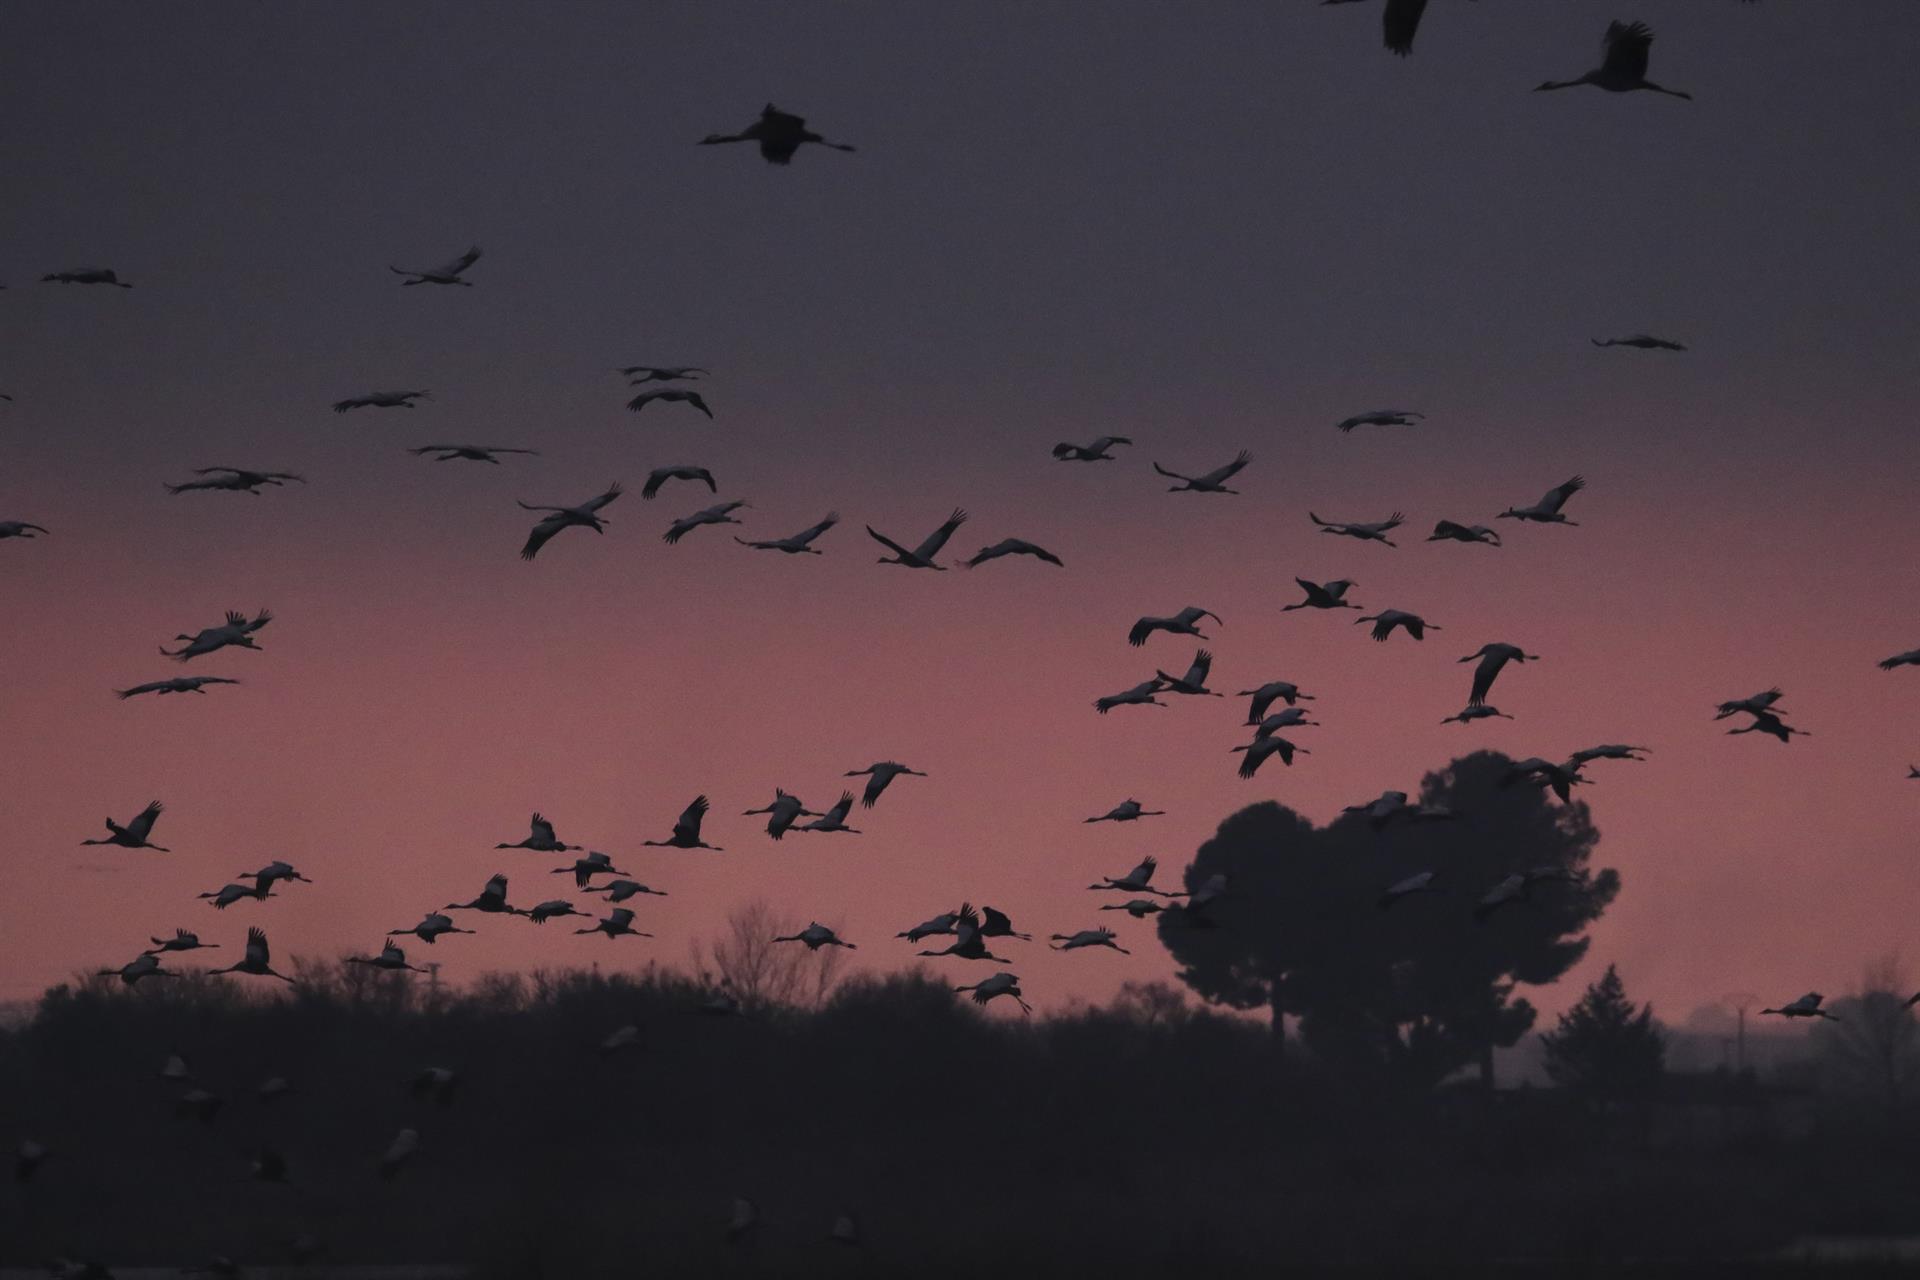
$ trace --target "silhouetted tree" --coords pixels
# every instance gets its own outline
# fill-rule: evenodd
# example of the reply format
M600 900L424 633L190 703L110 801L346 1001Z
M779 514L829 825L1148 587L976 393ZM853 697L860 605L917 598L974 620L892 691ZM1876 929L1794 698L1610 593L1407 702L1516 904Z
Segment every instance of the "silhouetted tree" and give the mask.
M843 948L825 946L814 952L797 943L774 943L774 937L796 934L807 922L777 914L765 899L755 898L735 908L728 916L726 933L707 946L695 948L696 962L706 974L745 1005L814 1009L820 1007L832 990L842 961Z
M1635 1009L1614 966L1610 965L1599 981L1588 986L1581 1000L1560 1016L1556 1030L1540 1035L1545 1049L1545 1071L1554 1082L1596 1101L1619 1101L1643 1098L1656 1089L1664 1070L1665 1038L1654 1024L1651 1004Z
M1158 934L1180 964L1180 978L1207 1000L1242 1009L1266 1007L1281 1037L1289 1014L1298 1018L1301 1039L1318 1056L1352 1073L1378 1072L1425 1087L1476 1061L1490 1083L1492 1049L1516 1043L1533 1025L1535 1012L1516 987L1551 983L1581 958L1589 944L1582 934L1619 892L1618 874L1587 868L1598 834L1583 803L1559 805L1538 787L1503 784L1510 760L1481 751L1424 778L1417 803L1446 806L1459 815L1454 821L1390 823L1376 830L1363 814L1349 814L1322 829L1275 802L1258 803L1227 818L1183 873L1188 890L1223 872L1230 887L1199 928L1183 911L1162 914ZM1510 874L1540 869L1571 873L1583 884L1542 880L1520 901L1478 921L1470 910L1480 895ZM1437 871L1439 891L1382 908L1377 903L1384 886L1426 869Z
M1888 1122L1904 1115L1920 1087L1920 1027L1907 1003L1908 989L1897 958L1888 955L1866 966L1859 992L1834 1003L1833 1011L1839 1022L1822 1022L1816 1032L1829 1087L1839 1097L1865 1103Z

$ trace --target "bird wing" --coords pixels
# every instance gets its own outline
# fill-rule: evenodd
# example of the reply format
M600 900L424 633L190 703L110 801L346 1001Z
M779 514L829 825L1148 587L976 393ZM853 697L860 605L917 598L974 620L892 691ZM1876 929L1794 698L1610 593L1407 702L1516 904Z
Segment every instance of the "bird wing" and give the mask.
M893 551L900 557L905 558L909 557L913 554L901 545L875 530L869 525L865 528L871 537Z
M261 629L273 620L273 616L269 610L262 609L254 618L243 622L243 632L250 634Z
M249 927L245 949L245 958L248 964L264 967L270 963L270 952L267 936L262 928L255 926Z
M1153 470L1164 477L1178 479L1189 484L1194 482L1193 478L1168 470L1156 462L1151 463Z
M482 892L482 898L492 898L504 901L506 897L508 886L508 878L503 874L495 874L490 878Z
M642 500L650 500L654 498L667 479L674 478L678 473L676 468L662 468L654 470L650 473L641 491Z
M616 500L623 492L622 486L617 482L613 482L605 492L581 504L580 510L587 512L597 512Z
M1135 647L1142 646L1153 631L1163 628L1168 620L1156 617L1143 617L1138 619L1128 633L1128 642Z
M1495 679L1507 660L1506 653L1496 652L1483 657L1476 667L1471 687L1468 706L1484 706L1486 697Z
M1232 461L1208 473L1200 478L1202 483L1220 485L1235 475L1251 461L1251 454L1243 449Z
M1603 69L1608 75L1620 77L1632 82L1643 81L1647 70L1653 33L1643 22L1625 23L1614 21L1609 24L1603 43L1605 50Z
M703 794L696 797L686 808L675 823L674 834L699 840L702 821L710 808L707 797Z
M550 539L567 526L565 521L557 516L548 516L535 525L531 531L521 553L522 558L529 561L533 560L541 549Z
M983 921L982 931L998 934L1007 934L1011 932L1011 923L1009 917L1003 913L989 906L981 908L981 914Z
M1392 52L1403 57L1410 54L1418 27L1428 0L1388 0L1383 15L1383 32L1385 45Z
M161 803L154 800L128 824L126 829L129 835L143 841L148 838L158 817L164 809Z
M809 544L816 538L836 525L839 521L840 517L838 512L830 512L827 516L817 523L791 537L790 541L803 545Z
M459 275L472 265L481 257L482 251L478 246L472 246L460 256L434 269L431 274L451 277Z
M1209 650L1200 649L1192 661L1184 678L1184 683L1200 686L1204 685L1211 667L1212 655Z
M1575 475L1566 482L1547 492L1537 505L1543 511L1556 514L1571 496L1585 487L1585 482L1583 476Z
M931 560L942 548L957 528L969 518L964 509L955 508L946 521L928 536L915 551L915 555L923 559Z

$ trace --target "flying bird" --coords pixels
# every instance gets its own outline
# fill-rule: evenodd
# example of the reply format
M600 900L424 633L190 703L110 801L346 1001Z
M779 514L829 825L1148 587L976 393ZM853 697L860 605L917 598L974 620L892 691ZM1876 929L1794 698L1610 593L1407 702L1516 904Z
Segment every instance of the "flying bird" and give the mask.
M1154 695L1162 691L1163 685L1160 679L1155 678L1136 685L1120 693L1099 698L1093 704L1101 715L1106 715L1113 707L1127 705L1141 705L1166 706L1156 700Z
M1542 523L1555 523L1578 527L1577 523L1566 518L1562 511L1563 506L1572 495L1584 489L1586 483L1582 476L1576 475L1567 481L1544 494L1539 501L1529 507L1516 508L1511 507L1500 513L1500 518L1514 518L1526 521Z
M575 506L536 505L519 501L518 505L526 510L547 512L533 528L521 553L522 559L532 561L541 548L558 533L569 527L590 528L602 534L607 522L597 513L618 498L624 490L616 481L603 493Z
M589 918L589 913L580 911L565 899L551 899L539 903L534 907L526 911L525 915L532 923L543 924L550 919L569 916ZM586 930L592 932L598 930Z
M814 821L793 827L794 831L807 832L862 834L859 830L846 825L845 820L850 813L854 803L854 797L850 791L843 791L842 796L823 814L817 816Z
M172 677L171 678L138 685L125 690L114 691L122 701L144 693L154 693L162 695L191 692L204 694L206 685L217 684L239 684L237 679L208 676Z
M180 952L199 949L218 949L219 944L203 943L195 932L185 929L177 929L171 938L149 937L153 945L146 954L158 954Z
M918 955L928 957L950 957L972 960L988 960L1003 964L1012 963L1004 958L993 954L987 949L980 916L964 903L956 916L954 942L942 950L921 950Z
M312 884L311 880L300 873L288 862L276 859L257 871L243 871L236 874L241 878L254 880L256 889L271 885L277 882L299 882Z
M1501 545L1500 534L1490 527L1482 525L1466 525L1443 519L1437 522L1433 532L1426 540L1430 542L1448 540L1471 544L1483 544L1497 547Z
M717 487L713 476L707 468L688 465L674 465L655 468L650 472L641 492L643 500L652 500L668 480L698 481L704 483L712 493L717 493Z
M1590 339L1592 345L1603 348L1619 346L1647 350L1660 350L1680 352L1689 350L1684 344L1643 333L1638 333L1626 337L1604 339Z
M872 808L894 779L903 776L925 777L929 775L896 762L882 760L862 769L845 772L844 777L868 776L868 780L861 798L862 808Z
M934 936L951 935L955 933L960 915L967 909L964 903L962 908L956 911L943 912L905 931L899 932L894 936L917 943L927 937Z
M40 278L42 282L87 285L103 284L126 289L133 288L131 284L120 280L114 270L103 268L79 268L49 273Z
M170 651L161 646L160 653L183 662L228 647L238 647L260 650L251 636L273 620L273 615L263 608L254 618L248 619L244 614L231 610L226 612L224 625L205 628L193 635L179 634L174 638L189 642L178 650Z
M461 277L481 256L483 251L477 246L472 246L460 256L436 267L418 270L401 268L390 265L389 271L407 278L401 281L403 287L425 284L471 286L471 282Z
M894 552L893 556L880 558L878 563L902 565L906 567L945 570L933 560L958 527L970 517L963 509L955 508L946 521L923 540L916 548L909 550L878 532L870 524L865 528L871 537Z
M822 815L806 808L800 798L777 788L775 800L765 807L753 810L744 811L742 816L769 815L767 833L773 840L780 840L799 817L818 817Z
M418 1131L412 1128L402 1128L383 1153L377 1167L381 1178L391 1179L408 1163L416 1157L421 1145Z
M551 874L570 874L574 877L577 888L584 889L589 886L593 877L600 874L629 875L623 870L613 867L610 855L600 852L590 852L575 860L570 866L554 869Z
M1440 724L1457 723L1464 724L1487 718L1501 718L1514 719L1514 717L1500 711L1497 708L1484 704L1466 706L1461 712L1443 719Z
M1420 22L1429 0L1386 0L1382 18L1384 46L1398 56L1405 57L1410 55ZM1350 3L1354 0L1321 0L1326 5Z
M169 978L181 976L161 967L158 957L152 953L144 952L133 960L120 967L98 970L99 976L117 976L123 984L130 987L147 978Z
M1052 455L1056 460L1084 462L1115 460L1114 456L1109 452L1112 447L1122 445L1129 446L1133 444L1132 438L1102 435L1084 446L1062 441L1052 448Z
M822 520L806 529L785 538L768 540L752 540L735 537L735 541L752 549L773 550L788 554L806 554L823 555L821 551L811 546L812 542L839 522L841 516L837 512L830 512Z
M1246 696L1252 698L1246 723L1250 725L1258 724L1263 720L1274 701L1284 701L1290 708L1298 701L1316 700L1313 695L1304 693L1294 683L1285 681L1271 681L1254 690L1242 691L1237 696Z
M1500 782L1503 787L1525 782L1541 787L1550 788L1563 803L1569 803L1572 787L1586 784L1588 780L1580 775L1581 761L1553 762L1540 757L1531 757L1511 763Z
M1104 814L1084 819L1085 823L1094 823L1103 821L1124 822L1133 821L1146 816L1164 816L1165 811L1146 811L1136 799L1128 798Z
M8 520L0 522L0 540L15 538L30 540L37 536L50 534L50 530L35 523L23 521Z
M1151 882L1158 864L1156 858L1148 856L1122 877L1104 877L1101 881L1087 886L1091 890L1118 890L1131 893L1145 893L1167 898L1179 897L1179 893L1167 892L1153 888Z
M1296 576L1295 581L1307 595L1304 600L1283 607L1282 611L1293 611L1306 608L1323 609L1350 609L1362 607L1345 600L1347 592L1358 584L1351 580L1341 579L1320 583L1314 583Z
M605 892L610 903L617 904L637 896L647 895L658 896L671 896L663 891L658 891L630 879L618 879L601 886L588 888L586 892Z
M759 118L744 130L734 134L711 134L700 140L699 145L715 145L750 141L757 144L762 158L770 164L787 165L802 145L813 144L847 152L856 150L852 145L831 141L807 128L805 118L777 109L771 102L764 106Z
M404 949L388 940L375 955L364 957L351 956L346 958L346 963L368 966L388 972L403 971L419 973L429 972L428 970L409 964Z
M1342 433L1349 433L1359 426L1407 426L1415 424L1426 416L1418 411L1395 409L1385 409L1365 412L1345 419L1335 425Z
M955 992L970 992L972 1001L983 1006L998 996L1007 996L1016 1002L1024 1014L1031 1014L1031 1007L1024 1000L1017 975L1001 970L975 984L961 985L954 988Z
M438 912L427 913L420 923L410 928L389 931L389 936L408 934L416 936L424 943L430 945L434 944L439 936L447 934L471 934L477 931L456 927L450 917Z
M1812 1018L1838 1022L1840 1019L1821 1008L1823 997L1819 992L1811 992L1778 1008L1766 1008L1758 1011L1762 1014L1770 1014L1782 1016L1789 1019L1802 1018Z
M1057 555L1031 542L1017 538L1008 538L990 546L984 547L972 557L962 562L964 567L973 568L988 561L1011 555L1028 555L1056 566L1063 566L1063 562Z
M1380 542L1391 547L1398 547L1386 535L1403 523L1405 518L1403 513L1395 511L1385 521L1369 522L1327 522L1310 511L1310 519L1325 533L1351 537L1359 540Z
M1373 800L1362 804L1343 807L1342 813L1364 815L1372 828L1379 830L1397 822L1418 823L1450 820L1456 816L1452 810L1442 805L1421 805L1410 802L1406 792L1389 789Z
M640 393L625 405L630 411L639 412L649 404L657 401L663 403L686 403L711 419L715 416L699 391L685 389L664 389Z
M1776 705L1783 695L1777 686L1766 691L1746 698L1721 702L1717 708L1716 721L1740 713L1755 715L1771 712L1784 715L1784 709L1774 712Z
M1256 739L1270 737L1282 729L1296 727L1318 727L1322 722L1311 721L1305 708L1289 707L1280 712L1268 715L1254 726Z
M1071 934L1054 934L1050 943L1051 949L1064 951L1091 947L1107 947L1127 956L1132 953L1117 944L1117 934L1105 927L1098 928L1081 930Z
M1522 663L1539 660L1539 655L1528 654L1516 646L1504 643L1488 643L1474 653L1459 659L1460 664L1479 660L1472 681L1468 703L1469 707L1484 705L1486 697L1499 674L1508 662Z
M82 840L81 845L113 845L130 849L148 849L161 852L172 852L168 848L152 844L150 838L154 825L164 809L160 802L154 800L124 826L119 825L110 817L105 819L105 824L110 833L107 838Z
M261 488L266 486L281 487L288 481L306 483L305 478L299 474L286 472L265 472L229 467L208 467L194 470L192 474L205 478L176 484L165 484L164 488L171 494L202 490L231 491L245 492L257 496Z
M1536 92L1588 85L1611 92L1648 91L1690 100L1692 94L1663 87L1646 79L1650 49L1654 36L1650 28L1640 22L1625 23L1613 20L1609 25L1602 41L1604 56L1601 66L1569 81L1548 81L1536 86Z
M411 409L415 407L414 401L430 397L430 392L425 390L404 390L400 391L377 391L354 397L343 399L332 404L332 409L337 415L361 408L400 408Z
M1221 625L1225 625L1216 613L1196 606L1187 606L1171 617L1145 616L1138 619L1129 630L1128 643L1135 647L1141 647L1154 632L1161 631L1176 635L1189 635L1204 640L1208 639L1198 628L1199 619L1208 618Z
M1792 735L1811 736L1808 731L1795 728L1787 724L1775 713L1763 711L1755 714L1751 722L1742 728L1728 730L1728 734L1740 734L1758 732L1775 738L1784 744L1788 743Z
M823 946L834 946L849 949L857 949L856 945L844 941L838 938L834 930L815 922L811 922L805 929L794 935L772 938L772 942L791 942L796 941L804 943L810 951L816 951Z
M234 973L257 976L268 976L292 983L294 980L272 969L270 963L270 954L267 936L263 929L256 926L249 928L243 958L234 965L223 969L207 970L211 974Z
M417 456L432 454L438 455L433 460L440 462L455 460L465 460L500 465L499 455L514 454L537 456L539 451L531 449L461 444L437 444L412 448L407 451Z
M616 371L634 380L636 384L651 381L671 381L695 379L711 371L704 368L691 366L661 366L635 365L622 367Z
M704 849L717 852L723 850L719 847L705 843L701 835L701 826L709 810L709 803L705 794L697 795L675 821L670 837L663 841L644 840L642 845L686 849Z
M1516 873L1507 876L1482 895L1473 908L1473 915L1476 922L1483 923L1503 907L1524 901L1526 894L1526 876Z
M1031 935L1014 931L1009 916L989 906L983 906L981 910L982 920L980 927L981 936L989 938L996 937L1006 937L1024 941L1031 941Z
M1425 630L1442 630L1439 625L1426 622L1420 615L1397 609L1390 608L1376 615L1365 615L1355 620L1356 625L1370 622L1375 623L1370 634L1376 642L1385 642L1396 627L1402 628L1413 640L1423 641Z
M1200 476L1188 476L1165 469L1157 461L1152 464L1154 471L1165 477L1183 482L1169 488L1168 492L1187 492L1236 494L1240 491L1226 487L1226 481L1230 480L1251 461L1252 456L1249 451L1241 450L1234 460Z
M200 892L196 897L210 901L210 905L216 909L223 910L237 902L250 898L261 900L274 896L271 892L271 882L264 884L257 881L251 886L235 882L230 882L217 891Z
M1274 734L1256 738L1252 743L1231 748L1231 752L1241 752L1245 754L1238 771L1240 778L1252 779L1267 758L1278 755L1285 766L1291 767L1295 753L1312 754L1308 749L1298 747L1286 738Z
M674 545L693 530L704 525L725 524L742 524L730 513L750 505L744 501L734 500L705 508L690 515L677 519L662 536L662 540L670 545Z
M1167 905L1150 899L1132 899L1124 903L1106 904L1097 909L1104 911L1111 910L1123 910L1136 920L1144 919L1149 916L1169 909Z
M1646 758L1643 753L1651 752L1649 747L1610 743L1575 751L1569 758L1569 765L1576 768L1593 760L1606 759L1642 762Z
M1199 649L1187 670L1182 676L1177 677L1156 669L1156 679L1162 683L1165 692L1185 695L1222 697L1226 695L1205 687L1206 680L1210 672L1213 656L1208 649Z
M530 821L530 834L521 841L510 843L497 843L495 849L521 848L544 853L559 853L578 850L581 846L567 844L558 839L554 825L537 811L532 814Z
M487 882L479 896L467 903L449 903L442 910L464 909L492 914L525 915L525 911L510 906L507 901L508 879L505 874L495 873Z

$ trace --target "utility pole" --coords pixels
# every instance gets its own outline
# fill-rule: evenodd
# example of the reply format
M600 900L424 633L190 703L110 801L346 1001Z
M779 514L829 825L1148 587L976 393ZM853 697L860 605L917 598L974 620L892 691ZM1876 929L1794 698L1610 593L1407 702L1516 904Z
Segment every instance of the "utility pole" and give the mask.
M1748 1009L1757 1004L1759 997L1749 993L1734 993L1722 997L1725 1002L1734 1008L1736 1015L1736 1072L1744 1074L1747 1068L1745 1048L1745 1021Z

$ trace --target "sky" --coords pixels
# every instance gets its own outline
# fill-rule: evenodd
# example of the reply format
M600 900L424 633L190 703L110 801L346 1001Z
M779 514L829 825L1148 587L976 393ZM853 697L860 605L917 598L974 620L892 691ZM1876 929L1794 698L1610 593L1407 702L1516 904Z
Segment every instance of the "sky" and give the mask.
M1380 49L1376 4L909 3L12 5L0 54L0 173L0 517L48 525L47 539L0 542L1 1000L132 957L151 934L191 925L230 949L259 922L280 954L357 953L504 870L521 905L564 892L552 856L507 850L535 809L668 896L641 905L645 941L493 920L432 950L452 981L507 967L679 963L746 898L839 925L860 968L915 964L892 934L968 898L1041 935L1113 921L1085 885L1157 854L1170 879L1230 811L1272 798L1320 821L1477 748L1556 757L1599 741L1648 744L1649 762L1591 766L1597 858L1625 881L1583 964L1534 1001L1552 1011L1615 961L1636 995L1675 1016L1729 993L1845 992L1871 959L1904 949L1920 897L1912 871L1920 672L1874 665L1920 643L1912 500L1920 255L1916 14L1908 0L1432 4L1410 60ZM1234 776L1244 702L1194 698L1096 716L1090 702L1190 659L1190 640L1123 641L1134 618L1194 604L1214 610L1215 688L1291 679L1318 696L1296 766ZM1130 957L1011 944L1028 998L1045 1011L1173 972L1149 927L1119 918ZM850 834L769 841L745 811L785 787L824 809L854 769L888 757L916 766ZM115 700L108 690L182 673L155 645L264 605L263 653L225 652L184 669L244 680L204 696ZM863 522L911 545L958 504L971 512L948 558L1018 535L1061 555L941 574L878 566ZM1653 25L1652 76L1696 99L1529 89L1592 68L1612 17ZM1295 578L1354 578L1359 603L1418 610L1442 630L1374 646L1346 615L1290 612ZM747 125L769 99L859 151L804 150L789 169L694 140ZM629 414L617 364L703 364L715 421L675 404ZM685 485L640 500L649 468L705 464L748 523L662 544L665 526L713 499ZM623 480L605 537L571 530L525 564L526 502L575 503ZM1502 675L1492 700L1515 720L1441 726L1466 700L1465 654L1493 640L1543 655ZM303 472L312 483L264 493L167 495L161 485L215 463ZM1778 684L1803 738L1726 737L1712 706ZM217 915L192 897L278 855L316 881ZM1174 495L1148 464L1202 472L1250 449L1238 496ZM386 266L441 260L481 244L471 289L402 288ZM712 854L648 849L696 792L713 797ZM1570 529L1489 520L1579 472ZM159 855L77 845L160 798ZM418 460L404 449L441 440L539 448L500 467ZM819 558L747 552L728 536L779 537L839 510ZM1320 535L1306 512L1346 521L1408 513L1395 549ZM331 414L332 400L389 387L433 390L418 409ZM1422 542L1437 518L1506 525L1501 549ZM1056 464L1051 445L1130 435L1116 463ZM1391 405L1429 414L1417 427L1334 431L1348 414ZM1646 330L1688 343L1686 354L1594 349L1588 339ZM133 290L38 285L44 272L98 264ZM1123 827L1081 822L1131 795L1168 815Z

